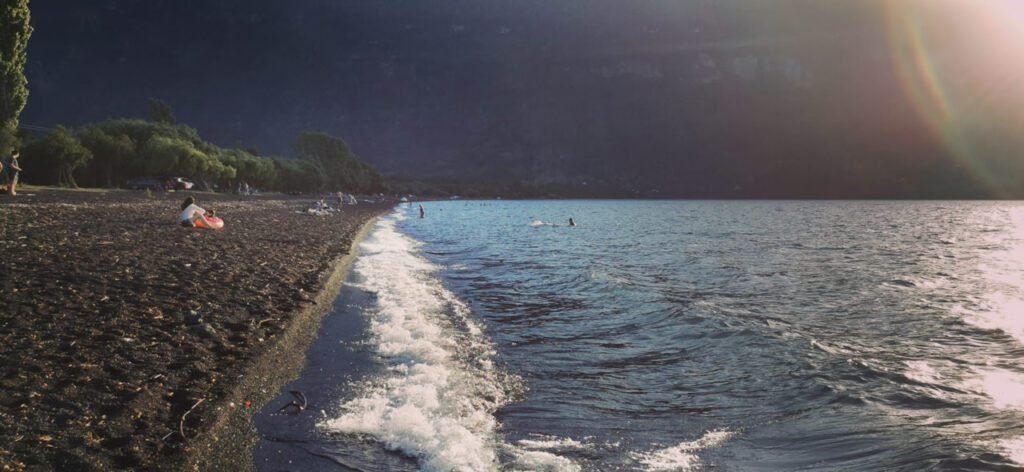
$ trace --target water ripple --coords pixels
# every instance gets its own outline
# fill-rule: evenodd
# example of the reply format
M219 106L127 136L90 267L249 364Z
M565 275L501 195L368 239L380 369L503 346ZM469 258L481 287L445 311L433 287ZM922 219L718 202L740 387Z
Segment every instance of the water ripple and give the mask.
M776 470L1022 470L1024 450L1024 382L1024 205L1010 202L601 202L497 202L449 203L431 219L405 219L400 228L422 242L428 257L445 268L444 283L467 302L496 345L500 362L527 382L528 394L498 412L503 434L512 443L542 434L574 445L551 449L589 470L658 470L662 467ZM581 225L530 227L530 221L563 221L572 215Z

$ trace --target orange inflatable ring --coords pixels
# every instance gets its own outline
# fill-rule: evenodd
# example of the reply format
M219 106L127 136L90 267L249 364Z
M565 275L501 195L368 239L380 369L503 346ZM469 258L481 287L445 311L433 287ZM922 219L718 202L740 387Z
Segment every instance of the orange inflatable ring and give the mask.
M223 220L217 217L206 217L206 219L211 225L207 226L202 219L198 218L193 222L195 228L199 228L206 229L219 230L223 228L224 224Z

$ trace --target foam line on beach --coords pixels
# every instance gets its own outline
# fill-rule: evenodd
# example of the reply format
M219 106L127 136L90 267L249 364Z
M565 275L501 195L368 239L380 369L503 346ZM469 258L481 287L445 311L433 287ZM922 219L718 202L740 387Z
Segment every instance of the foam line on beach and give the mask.
M316 295L313 302L293 316L275 344L251 361L248 368L240 375L238 384L233 391L219 402L216 415L208 429L198 436L192 446L193 452L186 459L185 468L195 470L219 470L256 471L252 452L259 440L253 418L276 394L280 388L298 376L304 364L306 352L315 340L322 318L328 314L348 275L360 246L380 218L375 217L368 220L354 237L347 253L339 255L327 276L323 287ZM230 406L249 403L251 408L240 409Z
M375 295L376 304L367 311L371 341L385 368L380 377L365 379L355 386L356 396L342 403L335 414L318 425L329 433L372 436L387 448L415 458L425 471L475 471L498 470L501 452L511 447L498 438L495 411L509 401L516 388L516 380L495 366L493 347L465 304L443 286L436 275L440 268L419 255L420 243L400 233L396 225L404 217L398 212L380 222L361 247L362 253L354 268L360 288ZM551 454L532 458L541 471L554 463L562 463L566 460Z

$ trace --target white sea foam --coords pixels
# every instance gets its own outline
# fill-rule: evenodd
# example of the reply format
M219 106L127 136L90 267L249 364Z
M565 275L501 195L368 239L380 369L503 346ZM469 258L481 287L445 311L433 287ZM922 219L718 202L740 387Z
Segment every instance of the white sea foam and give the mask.
M719 446L736 433L726 430L714 430L706 433L700 438L694 441L682 443L676 446L644 453L632 453L633 458L637 460L649 471L686 471L696 469L700 464L700 460L696 453L706 449Z
M537 450L564 449L584 449L590 447L590 445L570 438L562 438L551 436L539 436L535 439L522 439L517 442L522 448Z
M358 287L376 295L376 305L367 312L373 345L387 368L383 377L369 380L354 389L360 395L343 403L334 417L325 420L318 425L328 432L371 435L389 448L418 459L424 471L483 471L499 469L497 449L504 447L497 438L494 411L506 402L509 378L494 367L492 359L494 352L483 332L472 318L466 306L440 284L435 275L438 268L417 254L419 243L399 233L393 216L380 222L361 247L362 252L353 269L361 280Z
M571 461L554 454L501 443L496 434L497 424L493 412L508 401L508 392L515 390L518 381L494 367L492 346L464 303L440 284L435 275L439 268L418 255L419 243L399 233L394 225L405 216L396 214L392 219L384 219L361 247L362 253L353 269L361 279L358 287L376 295L376 305L368 312L371 343L387 367L384 377L368 380L354 389L361 394L339 406L339 414L320 423L320 427L329 432L371 435L389 448L418 459L424 471L487 471L500 469L498 451L506 452L511 470L552 471L574 471L580 468Z
M518 449L512 451L515 457L514 462L511 467L515 472L576 472L582 470L579 466L568 459L549 452Z

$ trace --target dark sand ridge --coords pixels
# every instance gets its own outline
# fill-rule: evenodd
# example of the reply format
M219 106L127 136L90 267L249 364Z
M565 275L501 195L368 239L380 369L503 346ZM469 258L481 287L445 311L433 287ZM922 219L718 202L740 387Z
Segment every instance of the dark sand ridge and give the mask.
M251 448L256 439L250 417L287 381L299 374L305 352L343 279L355 245L372 220L392 206L383 204L346 207L343 213L317 217L294 213L309 201L282 197L244 198L199 194L199 205L213 208L228 222L226 231L214 232L183 228L175 223L182 194L148 196L138 192L99 193L42 191L35 196L0 199L0 459L3 470L92 470L127 469L251 470Z

